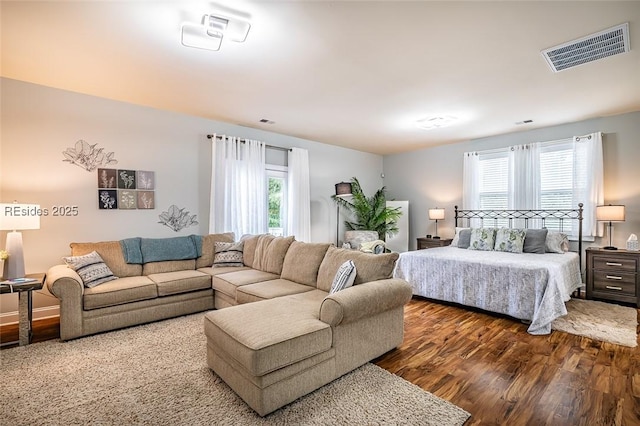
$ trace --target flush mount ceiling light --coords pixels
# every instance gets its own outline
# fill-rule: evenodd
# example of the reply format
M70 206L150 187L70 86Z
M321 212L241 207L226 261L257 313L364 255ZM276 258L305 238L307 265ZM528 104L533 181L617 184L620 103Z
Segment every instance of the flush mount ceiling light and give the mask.
M435 117L431 117L420 120L416 122L416 126L421 129L428 130L448 126L452 124L457 121L457 117L449 116L439 116Z
M239 19L226 17L218 15L204 15L200 24L190 23L183 23L182 30L181 42L184 46L215 51L219 50L224 37L236 42L244 42L251 27L251 23Z

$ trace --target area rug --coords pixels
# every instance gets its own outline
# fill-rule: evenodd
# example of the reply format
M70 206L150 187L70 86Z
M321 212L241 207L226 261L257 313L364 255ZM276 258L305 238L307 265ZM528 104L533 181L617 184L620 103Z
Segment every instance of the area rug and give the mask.
M633 308L591 300L572 299L566 303L568 314L555 320L552 324L552 329L624 346L637 347L637 310Z
M320 389L263 418L257 415L216 375L206 366L206 341L203 331L203 314L197 314L65 342L51 341L0 351L1 400L0 416L4 425L70 425L75 424L126 425L261 425L268 424L291 425L368 425L379 424L462 425L469 417L469 413L372 364L367 364Z

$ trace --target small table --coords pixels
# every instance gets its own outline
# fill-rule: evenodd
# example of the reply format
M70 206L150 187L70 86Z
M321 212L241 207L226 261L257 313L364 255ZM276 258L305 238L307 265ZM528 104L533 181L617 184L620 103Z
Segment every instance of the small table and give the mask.
M451 244L452 239L439 239L419 237L417 240L417 250L439 247L447 246Z
M37 274L27 274L24 278L32 278L36 280L26 283L4 284L0 284L0 294L11 293L17 292L19 301L19 345L23 346L31 343L32 335L32 317L33 313L32 304L32 291L42 289L45 279L45 273L39 273Z

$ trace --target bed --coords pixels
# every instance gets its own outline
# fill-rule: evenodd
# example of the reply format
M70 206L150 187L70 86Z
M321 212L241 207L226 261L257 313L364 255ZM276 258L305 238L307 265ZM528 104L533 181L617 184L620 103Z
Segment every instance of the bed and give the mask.
M582 231L582 203L575 210L460 210L455 207L456 228L465 220L469 228L481 222L483 227L498 226L529 229L530 225L535 224L562 232L566 226L566 222L575 221L578 229L577 252L549 253L542 254L471 250L451 246L434 248L401 253L394 271L394 277L405 279L413 286L413 294L431 299L456 303L510 316L530 323L527 332L537 335L550 333L552 320L567 314L565 303L582 284L581 275Z

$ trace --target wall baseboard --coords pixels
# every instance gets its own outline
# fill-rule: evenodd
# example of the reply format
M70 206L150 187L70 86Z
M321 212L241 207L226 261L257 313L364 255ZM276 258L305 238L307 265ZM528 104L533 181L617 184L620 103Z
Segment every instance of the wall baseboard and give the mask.
M59 306L50 306L46 307L37 308L33 309L33 320L43 319L53 317L59 316ZM17 311L0 314L0 325L5 325L17 323L19 322L19 312Z

